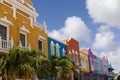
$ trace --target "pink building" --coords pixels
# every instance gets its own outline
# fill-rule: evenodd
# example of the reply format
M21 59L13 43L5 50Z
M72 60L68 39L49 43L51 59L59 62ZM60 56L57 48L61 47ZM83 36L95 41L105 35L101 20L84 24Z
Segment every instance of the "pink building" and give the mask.
M108 64L109 66L108 58L105 56L101 56L100 58L102 62L102 64L103 74L109 75L108 74Z

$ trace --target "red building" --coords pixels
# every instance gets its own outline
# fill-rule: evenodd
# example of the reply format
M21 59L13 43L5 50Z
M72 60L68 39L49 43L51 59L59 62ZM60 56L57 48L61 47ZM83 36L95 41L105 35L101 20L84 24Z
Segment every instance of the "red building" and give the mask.
M76 66L74 66L75 69L77 72L80 73L80 53L79 53L79 42L76 40L72 38L64 40L65 43L66 43L66 52L69 55L70 59L72 59L76 63ZM74 80L78 80L78 78L75 79ZM74 78L72 77L72 78ZM72 79L73 80L73 79Z

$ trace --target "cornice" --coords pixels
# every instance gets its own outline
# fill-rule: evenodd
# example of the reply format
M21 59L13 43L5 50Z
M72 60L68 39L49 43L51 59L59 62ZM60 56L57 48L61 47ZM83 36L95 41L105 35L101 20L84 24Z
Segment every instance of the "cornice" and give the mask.
M13 23L6 18L8 17L3 17L5 18L0 18L0 24L7 26L13 25Z
M33 16L35 18L39 15L34 11L31 9L20 3L16 0L2 0L14 6L24 12L30 15L31 16Z

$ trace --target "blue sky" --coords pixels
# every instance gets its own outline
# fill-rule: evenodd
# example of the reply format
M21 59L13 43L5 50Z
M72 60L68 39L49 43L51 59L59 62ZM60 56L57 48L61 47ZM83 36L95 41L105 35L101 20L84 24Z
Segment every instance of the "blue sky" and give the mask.
M52 36L54 35L55 38L62 39L70 37L73 37L78 40L80 44L80 48L89 48L93 49L96 55L107 55L109 59L113 65L115 67L116 71L120 71L120 65L118 61L118 60L120 56L119 50L120 52L120 1L118 0L101 0L99 3L99 0L32 0L33 4L34 8L35 6L36 11L39 15L40 16L36 20L40 23L44 23L42 22L46 21L47 25L48 34Z

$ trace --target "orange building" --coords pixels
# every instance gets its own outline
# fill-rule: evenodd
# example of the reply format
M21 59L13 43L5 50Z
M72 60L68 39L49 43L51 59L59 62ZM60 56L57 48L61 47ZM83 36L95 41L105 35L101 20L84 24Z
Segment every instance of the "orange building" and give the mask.
M35 9L32 5L32 4L31 0L0 0L0 53L8 53L9 49L14 46L25 47L29 49L37 49L42 50L43 53L47 53L46 54L47 57L48 49L47 37L48 38L46 31L46 24L44 23L45 24L40 24L36 22L36 17L37 19L38 15L35 10Z
M70 39L64 40L65 43L66 43L66 51L70 58L71 59L76 63L77 66L74 66L74 67L77 72L80 73L80 53L79 53L79 42L76 40L75 39L71 38ZM79 80L78 78L74 80ZM72 77L73 78L73 77ZM73 80L73 79L72 80Z

